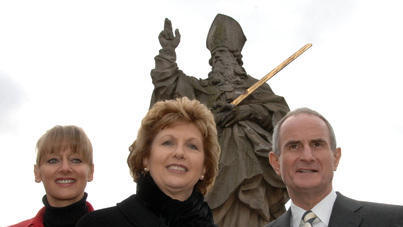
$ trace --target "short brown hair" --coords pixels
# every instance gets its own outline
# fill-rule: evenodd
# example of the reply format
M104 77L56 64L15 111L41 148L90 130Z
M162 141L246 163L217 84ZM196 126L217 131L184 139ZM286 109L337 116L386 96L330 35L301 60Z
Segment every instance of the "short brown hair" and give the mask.
M136 183L144 172L144 167L143 162L144 158L149 157L150 153L151 145L155 136L163 129L166 128L179 121L189 122L195 124L203 136L203 141L205 157L204 164L206 168L204 179L196 184L201 193L206 194L214 183L218 170L218 161L220 153L220 148L217 137L217 132L214 117L208 108L196 100L189 100L186 96L175 100L160 101L154 104L143 119L135 141L129 148L130 152L127 161L133 178Z
M93 166L93 150L92 145L89 139L83 130L83 129L73 125L65 126L56 125L41 136L36 145L37 153L36 165L40 165L42 157L47 154L55 153L59 152L68 148L74 153L78 153L83 155L84 161Z

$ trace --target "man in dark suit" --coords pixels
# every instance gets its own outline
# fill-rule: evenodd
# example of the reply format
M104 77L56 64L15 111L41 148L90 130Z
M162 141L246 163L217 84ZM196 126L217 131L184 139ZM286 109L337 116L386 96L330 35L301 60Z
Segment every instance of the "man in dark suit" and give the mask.
M301 108L288 113L278 122L273 133L273 148L269 155L270 163L278 175L280 175L286 186L292 202L289 210L277 219L266 226L267 227L365 227L403 226L403 206L389 205L358 201L348 198L333 190L332 184L333 174L337 167L341 156L341 149L337 147L334 132L329 122L320 114L308 108Z

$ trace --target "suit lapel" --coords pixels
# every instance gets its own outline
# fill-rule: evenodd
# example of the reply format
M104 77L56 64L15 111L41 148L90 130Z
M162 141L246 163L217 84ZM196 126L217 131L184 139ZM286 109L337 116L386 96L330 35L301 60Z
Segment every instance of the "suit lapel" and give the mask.
M276 219L276 220L272 225L271 227L290 227L291 225L290 226L291 213L291 209L288 209L287 212L282 215Z
M335 201L329 223L329 227L337 227L341 226L346 227L356 227L360 226L362 219L360 215L356 212L361 208L361 205L359 201L353 200L344 196L338 192L337 193L337 197Z

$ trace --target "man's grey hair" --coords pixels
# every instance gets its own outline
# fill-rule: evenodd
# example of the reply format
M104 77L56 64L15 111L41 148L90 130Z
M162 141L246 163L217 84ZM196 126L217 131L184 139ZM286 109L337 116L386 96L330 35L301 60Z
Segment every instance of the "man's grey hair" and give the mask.
M336 141L334 130L326 118L316 111L313 110L305 107L301 108L299 108L289 112L279 121L277 123L273 131L273 137L272 142L273 140L272 150L275 154L279 156L281 152L279 145L279 136L281 127L285 120L292 116L295 116L301 114L306 114L315 116L323 120L327 126L329 131L329 133L330 147L332 151L335 151L337 146Z

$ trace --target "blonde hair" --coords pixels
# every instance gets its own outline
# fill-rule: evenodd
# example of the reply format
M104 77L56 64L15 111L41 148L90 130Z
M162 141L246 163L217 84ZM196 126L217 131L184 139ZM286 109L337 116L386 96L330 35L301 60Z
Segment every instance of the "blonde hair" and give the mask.
M73 125L65 126L56 125L41 136L36 145L37 154L36 165L41 165L42 157L48 154L56 153L64 150L69 148L73 153L78 153L83 156L84 161L89 164L93 166L93 150L92 145L89 139L83 130L83 129Z
M202 194L206 194L214 183L218 170L218 163L220 152L220 148L217 137L217 132L214 117L208 108L196 100L189 100L186 96L175 100L160 101L154 104L143 119L135 141L129 148L130 152L127 161L133 178L136 183L143 173L144 175L144 167L143 162L144 158L149 157L150 153L151 145L155 136L163 129L168 127L177 122L182 121L195 124L200 131L203 137L203 144L205 157L204 164L206 168L204 179L199 181L196 185Z

